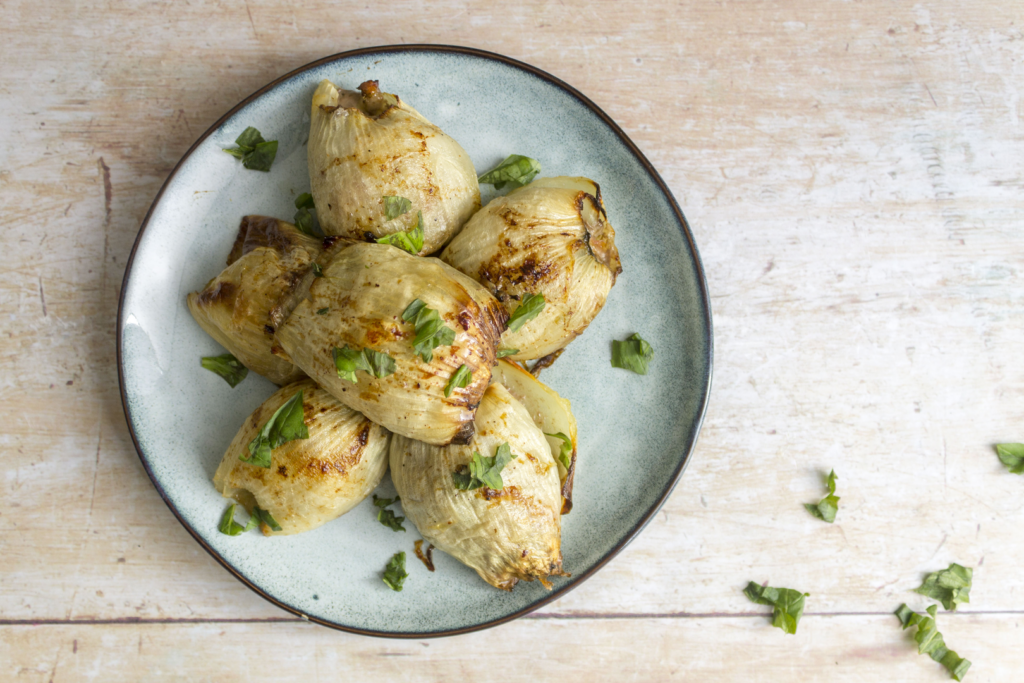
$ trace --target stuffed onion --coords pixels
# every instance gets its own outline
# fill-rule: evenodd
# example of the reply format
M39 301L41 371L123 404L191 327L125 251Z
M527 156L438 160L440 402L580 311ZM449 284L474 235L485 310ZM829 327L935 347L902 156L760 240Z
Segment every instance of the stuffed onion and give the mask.
M346 513L365 498L376 488L386 471L388 459L389 432L342 404L308 378L281 388L256 409L243 424L225 453L213 479L214 485L224 496L240 503L252 514L255 508L268 512L281 529L275 532L266 522L260 524L265 535L286 535L311 530ZM308 434L307 438L294 438L272 448L266 468L255 462L250 445L267 431L268 423L286 403L301 393L299 414Z
M200 326L248 368L278 384L286 384L303 377L304 373L289 362L272 353L274 331L295 305L303 289L303 279L310 276L311 265L322 255L321 241L304 234L293 225L277 219L260 216L247 216L242 219L234 246L229 256L227 268L209 282L202 291L190 293L187 298L189 310Z
M422 216L422 234L413 253L430 254L444 246L480 206L479 186L473 163L459 144L398 97L380 90L376 81L363 82L357 91L341 90L325 79L313 95L308 150L308 164L312 194L321 226L327 234L370 241L397 233L417 231Z
M614 242L614 230L608 221L598 185L587 178L541 178L494 200L474 215L441 255L442 260L482 283L507 309L513 323L502 338L501 347L514 352L508 356L513 360L538 359L558 352L585 330L603 306L610 290L622 269ZM533 303L538 308L517 325L517 310L531 298L540 296Z
M495 359L495 348L506 321L505 310L481 285L436 259L412 256L393 246L358 242L332 254L323 262L322 277L314 278L306 296L275 334L283 354L342 402L395 433L436 445L467 442L472 436L474 414L490 378ZM465 383L453 385L457 373Z
M477 571L484 580L495 587L510 591L519 580L538 580L550 589L548 577L563 574L560 544L561 499L558 469L546 438L526 410L501 384L490 384L476 413L476 433L469 445L434 446L395 435L390 448L391 477L402 500L402 509L426 541ZM499 459L502 449L510 453L499 475L500 487L468 484L466 471L483 459Z

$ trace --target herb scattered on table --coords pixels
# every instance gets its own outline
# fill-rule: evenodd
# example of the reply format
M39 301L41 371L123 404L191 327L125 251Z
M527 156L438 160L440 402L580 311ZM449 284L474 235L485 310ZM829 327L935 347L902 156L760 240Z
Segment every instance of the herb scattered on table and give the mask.
M833 469L828 476L826 484L829 492L818 504L804 504L805 508L813 515L818 518L829 523L833 523L838 509L839 497L835 495L837 477Z
M773 618L772 625L781 629L786 633L795 634L805 606L805 599L809 594L791 589L763 586L751 581L744 590L744 594L754 603L773 606Z
M937 609L935 605L929 606L926 610L929 616L925 616L914 612L904 604L894 613L900 621L904 630L913 626L917 626L917 631L914 637L918 645L919 654L928 654L933 660L942 664L950 673L954 680L961 681L971 665L970 661L961 657L955 652L947 648L942 635L937 629L936 621Z
M1024 474L1024 444L1020 443L1005 443L995 445L998 456L1002 463L1008 468L1011 473L1018 474Z
M947 569L932 573L927 576L921 586L914 591L918 593L939 601L946 610L955 611L958 605L962 603L969 603L969 594L972 584L973 570L952 562Z

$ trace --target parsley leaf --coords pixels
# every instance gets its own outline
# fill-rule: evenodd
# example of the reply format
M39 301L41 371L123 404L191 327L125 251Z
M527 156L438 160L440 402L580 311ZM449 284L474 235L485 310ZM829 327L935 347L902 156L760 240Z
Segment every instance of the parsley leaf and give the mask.
M754 603L773 606L773 620L772 625L781 629L787 633L796 634L798 623L802 616L805 604L805 598L809 594L786 588L776 588L759 585L751 581L744 590L744 594Z
M408 212L412 206L412 202L404 197L396 196L383 196L383 200L385 211L385 220L390 221Z
M508 330L512 332L516 332L527 322L538 316L545 307L545 299L543 294L526 294L522 299L520 304L511 316L508 322Z
M501 190L507 183L513 189L528 184L541 170L540 162L534 159L520 155L510 155L496 167L480 176L478 182L484 184L492 184L496 190Z
M244 526L235 522L234 517L235 510L237 506L233 502L225 511L218 526L219 531L224 534L231 536L237 536L253 527L248 526Z
M456 488L462 490L474 490L485 486L494 490L500 490L504 488L504 483L500 474L503 469L517 455L512 453L509 445L506 441L498 447L493 457L486 457L474 451L468 468L465 466L453 474L453 478Z
M834 495L836 490L836 479L838 478L833 469L828 476L827 481L827 487L830 493L817 504L804 504L805 508L813 515L818 518L829 523L833 523L838 509L838 503L840 498Z
M394 373L397 368L395 361L388 354L365 348L360 350L346 346L342 348L334 347L332 351L333 358L338 376L354 384L359 382L355 371L361 370L377 378L382 378Z
M463 388L469 385L472 380L472 373L469 367L465 365L461 365L451 376L444 390L445 397L449 397L455 388Z
M927 654L935 661L945 666L954 680L961 681L971 665L970 661L961 657L956 653L946 647L943 636L937 629L936 619L937 613L937 607L933 605L927 608L928 617L918 614L909 609L906 604L902 604L895 613L904 630L913 626L917 626L917 631L914 637L918 645L919 654Z
M415 255L419 253L423 247L424 237L424 229L423 225L422 212L419 212L417 225L413 230L407 231L399 231L380 238L376 239L377 243L395 246L411 254Z
M918 593L939 601L946 610L955 610L960 603L969 603L969 594L972 584L973 570L952 562L947 569L932 573L927 576L920 587L914 590Z
M1010 472L1016 474L1024 474L1024 444L1019 443L996 444L996 450L999 458L1004 465L1006 465Z
M501 358L512 355L516 354L520 351L517 349L499 349L496 353L496 358Z
M646 375L649 364L653 358L653 349L649 343L641 338L640 333L635 333L624 341L612 340L612 354L611 363L612 367L626 369L641 375Z
M552 434L544 433L548 436L562 440L560 451L558 455L558 459L566 470L570 470L572 446L572 440L565 434L561 432Z
M236 139L237 148L224 148L224 151L241 160L246 169L268 172L276 156L278 141L265 141L259 131L253 127L247 127Z
M271 450L289 441L309 438L308 429L304 422L303 399L303 391L299 390L275 412L248 446L248 455L243 452L240 456L240 460L260 467L269 468L271 464Z
M414 323L416 335L413 342L414 351L421 356L422 360L427 363L431 362L433 356L432 349L441 346L447 346L452 344L456 335L455 331L445 324L436 310L428 308L422 300L416 299L403 311L402 320Z
M386 566L383 575L383 580L386 585L394 591L399 592L403 589L404 580L409 576L405 569L405 552L399 552L393 556Z
M390 528L394 531L405 531L404 527L401 523L406 519L403 517L397 517L393 511L385 509L390 505L399 502L401 498L397 497L392 499L384 498L380 498L374 493L373 498L374 505L380 509L377 514L377 518L380 523Z
M226 353L218 356L202 357L201 362L202 367L217 374L221 377L233 388L239 384L247 375L249 369L244 366L230 353Z

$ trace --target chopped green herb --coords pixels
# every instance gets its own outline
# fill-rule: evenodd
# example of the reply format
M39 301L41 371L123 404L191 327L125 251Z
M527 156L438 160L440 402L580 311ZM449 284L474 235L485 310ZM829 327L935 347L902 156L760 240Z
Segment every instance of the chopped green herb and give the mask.
M310 193L303 193L294 201L297 211L294 216L293 221L296 227L305 234L312 237L323 237L323 233L314 222L314 214L315 206L312 197Z
M397 517L393 511L385 509L390 505L399 502L401 498L397 497L392 499L380 498L374 494L373 497L373 502L376 507L380 508L377 515L377 518L379 522L395 531L405 531L404 525L400 524L404 521L405 517Z
M236 139L237 148L225 148L224 151L242 160L243 166L248 169L268 172L276 156L278 141L265 141L259 131L253 127L247 127Z
M294 203L296 209L315 209L315 205L311 194L307 192L304 192L297 197Z
M323 277L323 272L321 266L316 263L312 263L311 269L315 277Z
M1024 444L1020 443L1005 443L996 445L997 454L1002 463L1008 468L1011 473L1018 474L1024 474Z
M234 520L234 516L236 504L232 503L225 511L220 521L218 528L221 533L231 536L237 536L249 529L238 523Z
M492 184L496 190L500 190L507 184L512 188L520 187L529 183L541 170L541 163L534 159L520 155L510 155L496 167L480 176L478 182L484 184Z
M409 576L405 569L405 552L399 552L393 556L386 566L383 575L383 580L386 585L394 591L399 592L403 589L404 580Z
M244 366L230 353L226 353L218 356L202 357L201 362L202 367L217 374L221 377L233 388L239 384L247 375L248 369Z
M282 531L282 528L276 521L269 511L264 510L257 506L254 506L252 518L250 520L250 524L253 519L263 522L274 531Z
M303 399L303 391L299 390L275 412L248 446L248 454L243 452L240 456L240 460L260 467L269 468L271 464L271 456L272 450L287 442L298 439L305 439L309 437L308 429L304 422Z
M519 349L499 349L496 353L496 358L501 358L519 353Z
M946 647L943 636L937 629L936 619L937 609L936 605L929 606L926 610L929 616L925 616L914 612L903 603L895 613L904 630L913 626L918 626L914 637L918 645L919 654L927 654L935 661L945 666L954 680L961 681L971 665L970 661L961 657L955 652Z
M377 378L382 378L394 373L397 368L395 361L385 353L379 352L367 348L360 350L346 346L342 348L333 347L332 353L337 373L339 377L353 383L358 383L356 371L361 370Z
M973 570L952 562L947 569L932 573L927 576L920 587L914 590L918 593L939 601L945 609L955 611L958 605L962 603L969 603L969 594L972 584Z
M840 498L834 495L836 490L836 479L838 478L833 469L828 476L826 484L829 492L818 504L804 504L805 508L813 515L818 518L829 523L833 523L838 509L838 503Z
M411 254L416 255L422 250L424 239L424 232L422 212L419 212L417 225L413 230L407 231L399 231L380 238L376 239L377 243L395 246Z
M545 299L543 294L526 294L522 299L520 304L511 316L508 322L508 330L512 332L517 332L527 322L538 316L545 307Z
M317 315L323 316L328 314L330 309L327 307L319 309L316 311Z
M559 461L567 471L570 469L572 448L572 440L565 434L560 432L552 434L546 433L546 436L560 439L562 442L558 456L557 455Z
M404 197L396 196L383 196L383 200L385 211L385 220L390 221L408 212L412 206L412 202Z
M518 456L511 452L510 445L506 442L497 447L494 457L486 457L474 451L469 467L464 467L452 475L457 489L464 490L474 490L485 486L494 490L501 490L505 487L500 473L509 462Z
M654 355L653 349L649 343L641 338L640 334L636 333L623 341L613 340L612 345L612 351L611 366L629 370L637 374L646 375L650 363Z
M413 342L414 351L421 356L422 360L427 363L431 362L433 356L432 349L441 346L447 346L452 344L456 335L455 331L445 324L436 310L428 308L422 300L416 299L403 311L402 320L414 323L416 335Z
M809 594L786 588L776 588L759 585L751 581L744 590L744 594L755 603L772 606L774 610L772 625L781 629L786 633L795 634L805 606L805 599Z
M452 374L444 390L445 397L449 397L455 388L463 388L469 385L472 380L472 372L468 366L462 365Z

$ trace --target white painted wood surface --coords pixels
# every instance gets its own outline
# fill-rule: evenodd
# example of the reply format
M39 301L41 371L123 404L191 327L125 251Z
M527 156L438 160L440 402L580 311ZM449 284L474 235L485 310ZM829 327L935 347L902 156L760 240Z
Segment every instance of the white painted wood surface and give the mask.
M69 3L15 1L0 4L0 218L4 263L0 277L0 415L0 681L120 680L448 680L470 676L561 680L943 681L945 671L915 650L890 613L903 601L921 609L927 602L911 592L924 573L957 561L976 569L971 604L939 619L949 645L975 663L967 681L1011 681L1022 676L1024 478L1007 474L990 448L995 441L1024 440L1024 108L1024 19L1015 3L732 2L436 2L428 9L404 3ZM145 212L170 169L199 134L236 102L277 76L321 56L353 48L403 42L451 43L494 50L534 64L578 87L621 124L665 177L690 221L705 263L714 307L717 358L711 407L692 464L665 508L635 542L593 579L539 613L487 632L427 642L395 642L357 637L303 624L252 594L199 548L163 504L138 461L127 432L117 392L114 340L116 305L125 261ZM797 636L782 635L739 592L751 578L812 593ZM834 527L815 521L800 506L822 496L821 472L833 466L840 477L841 510Z

